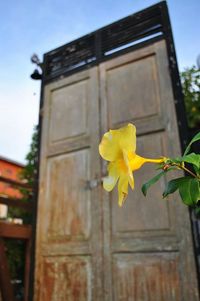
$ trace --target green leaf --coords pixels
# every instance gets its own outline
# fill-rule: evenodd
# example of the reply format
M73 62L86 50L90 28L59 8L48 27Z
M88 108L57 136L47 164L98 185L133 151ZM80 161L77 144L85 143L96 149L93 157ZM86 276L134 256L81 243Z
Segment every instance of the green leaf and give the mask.
M187 147L184 153L184 156L188 153L192 144L197 141L200 140L200 132L196 134L190 142Z
M157 182L166 172L167 171L163 171L161 172L155 176L154 177L144 184L143 185L141 189L143 193L146 197L147 193L147 190L150 189L148 188Z
M197 176L200 176L200 168L197 168L194 164L193 166L194 170Z
M193 153L191 153L182 157L182 161L195 165L199 170L200 166L200 155Z
M174 179L168 182L166 185L165 189L163 193L163 198L164 198L168 195L174 193L179 187L179 185L183 182L184 184L185 180L186 182L185 177L181 177L181 178Z
M169 164L174 164L172 163L179 164L180 164L184 162L192 164L196 174L199 175L200 173L200 155L195 153L190 153L190 154L180 157L173 158L173 160L171 157L168 163ZM175 169L177 169L176 167Z
M199 182L197 179L193 178L191 178L187 177L187 181L185 183L181 183L179 186L179 193L182 199L182 200L186 205L191 206L198 202L200 195L200 191Z
M197 219L199 219L200 217L200 208L198 204L196 205L198 206L194 207L194 211Z
M200 183L198 179L190 177L182 177L180 178L174 179L167 183L165 190L163 193L163 197L165 197L168 195L173 193L177 190L178 190L182 200L186 205L191 206L197 203L200 198Z

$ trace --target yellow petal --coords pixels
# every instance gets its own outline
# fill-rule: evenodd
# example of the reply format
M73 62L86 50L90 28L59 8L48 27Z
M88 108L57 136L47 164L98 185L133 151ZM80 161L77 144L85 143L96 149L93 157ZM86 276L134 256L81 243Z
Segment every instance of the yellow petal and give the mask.
M126 150L123 150L123 154L124 162L126 166L127 170L128 181L132 189L134 189L134 180L132 171L130 161L128 156L128 152L127 154Z
M163 158L156 159L142 158L144 159L146 163L154 163L158 164L163 163L168 159L165 157L161 157Z
M133 153L129 153L128 156L130 167L132 171L134 171L140 169L143 164L146 163L155 163L160 164L158 163L163 163L166 159L165 157L157 159L154 159L144 158Z
M146 161L146 159L135 154L130 154L129 152L129 162L131 170L134 171L140 168Z
M110 164L109 162L108 169L108 176L104 178L103 182L103 186L106 191L110 192L114 187L119 177L119 170L117 162L111 162Z
M99 146L99 152L102 157L103 158L108 161L114 161L122 157L123 155L122 150L124 149L128 152L135 152L136 146L136 129L134 125L129 123L128 125L119 129L115 130L110 130L109 132L105 133Z
M128 194L128 176L124 175L123 175L121 176L120 176L118 184L118 203L120 207L122 206Z

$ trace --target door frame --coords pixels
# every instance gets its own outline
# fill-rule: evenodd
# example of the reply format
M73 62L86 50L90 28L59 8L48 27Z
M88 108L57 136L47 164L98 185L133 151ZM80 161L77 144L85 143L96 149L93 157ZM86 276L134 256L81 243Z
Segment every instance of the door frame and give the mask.
M43 74L42 73L39 113L38 134L38 146L37 171L35 179L33 201L34 206L33 211L33 244L31 258L31 269L30 280L29 299L33 301L34 284L35 248L37 216L37 206L39 186L40 172L39 168L40 162L41 138L43 115L44 89L47 84L58 79L69 76L73 74L100 64L100 63L144 47L160 40L165 40L167 48L168 61L176 112L177 117L180 141L182 152L188 141L188 129L187 125L186 114L181 86L175 49L168 9L166 0L129 16L82 37L44 54L42 66ZM198 242L200 240L197 223L191 217L192 212L190 212L190 218L192 229L193 239L193 243L195 254L195 259L198 278L199 289L200 291L200 265L197 257L200 256L200 251L198 247ZM127 25L129 29L129 34L123 39L122 37L126 31ZM83 55L83 50L86 53Z

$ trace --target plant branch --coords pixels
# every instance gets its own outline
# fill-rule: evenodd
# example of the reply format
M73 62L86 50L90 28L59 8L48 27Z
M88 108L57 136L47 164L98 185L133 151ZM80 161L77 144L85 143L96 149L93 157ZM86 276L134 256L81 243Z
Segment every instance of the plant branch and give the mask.
M175 166L183 170L188 173L192 176L198 179L200 178L194 173L190 170L181 164L173 163L170 164L173 166Z

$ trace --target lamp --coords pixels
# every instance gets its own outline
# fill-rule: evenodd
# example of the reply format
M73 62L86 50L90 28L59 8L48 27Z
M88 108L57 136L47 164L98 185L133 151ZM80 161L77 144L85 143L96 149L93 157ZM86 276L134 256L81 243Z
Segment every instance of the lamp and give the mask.
M42 72L39 72L38 68L36 68L30 76L33 80L41 80L42 78ZM40 61L37 55L38 54L33 54L31 57L31 61L34 65L35 63L42 71L42 65L43 65Z

